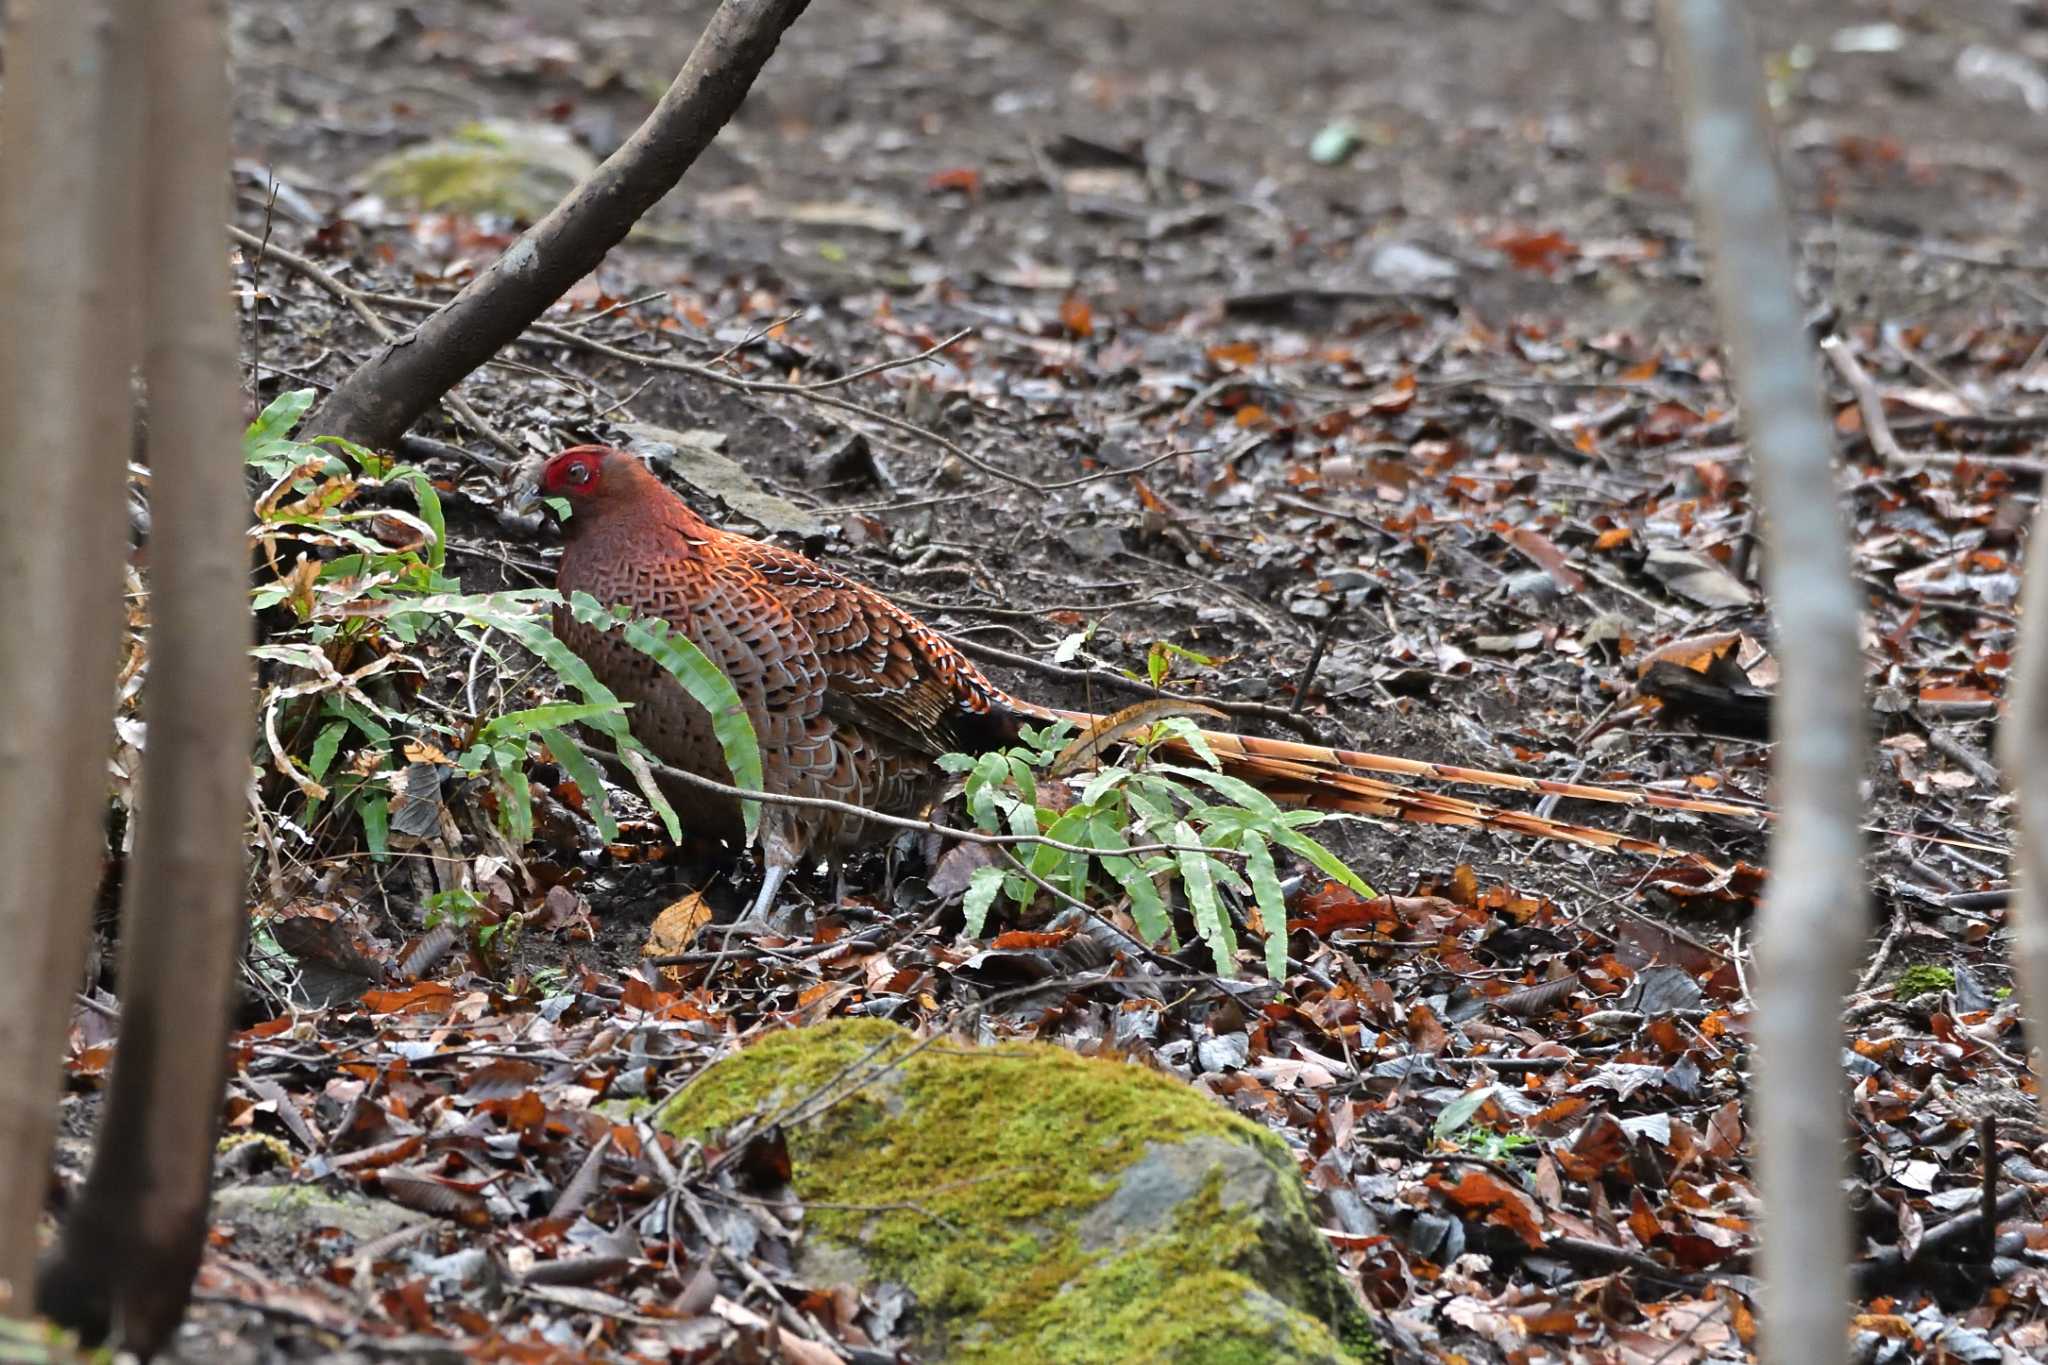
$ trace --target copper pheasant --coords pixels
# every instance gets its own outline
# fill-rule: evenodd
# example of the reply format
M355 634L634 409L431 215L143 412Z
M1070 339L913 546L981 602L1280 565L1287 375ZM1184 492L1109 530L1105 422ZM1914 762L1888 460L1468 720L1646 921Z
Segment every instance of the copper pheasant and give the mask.
M946 639L877 592L789 551L708 524L635 457L608 447L579 445L552 458L542 470L539 492L569 504L558 588L667 622L723 669L743 700L759 740L766 790L777 794L832 798L890 815L921 815L943 788L938 754L984 751L1016 742L1020 725L1064 718L1090 725L1096 717L1041 707L1006 694ZM1223 733L1203 733L1226 770L1284 802L1431 823L1479 826L1634 852L1669 854L1660 844L1428 791L1411 790L1364 774L1378 771L1605 801L1739 815L1760 814L1755 808L1632 789L1590 786ZM565 605L555 610L554 631L626 703L632 733L668 765L723 782L732 781L707 713L653 660L617 635L576 621ZM837 854L861 842L864 821L830 810L771 804L760 822L766 875L756 909L767 907L790 869L809 857ZM710 796L692 812L700 822L736 828L733 804Z

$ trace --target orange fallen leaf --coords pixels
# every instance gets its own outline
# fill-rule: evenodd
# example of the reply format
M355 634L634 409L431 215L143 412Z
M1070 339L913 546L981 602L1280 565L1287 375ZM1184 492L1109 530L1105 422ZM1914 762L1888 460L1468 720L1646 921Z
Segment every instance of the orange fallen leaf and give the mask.
M1480 1169L1466 1169L1454 1185L1432 1176L1430 1183L1436 1186L1453 1205L1464 1211L1484 1213L1487 1221L1510 1230L1531 1248L1540 1248L1544 1241L1537 1208L1527 1194L1488 1172Z
M1092 308L1086 299L1076 294L1068 294L1061 303L1060 316L1062 323L1070 334L1081 338L1091 337L1093 333Z
M977 196L981 187L981 174L979 170L971 167L961 167L941 170L931 175L927 181L927 190L934 193L954 191Z
M660 957L687 951L698 935L711 919L713 914L700 892L692 892L661 910L655 919L641 950L642 957Z
M360 1003L372 1013L419 1013L438 1010L444 1011L454 1004L455 995L452 988L445 983L433 982L421 982L399 990L374 990L365 992L360 998Z
M1516 268L1552 275L1561 264L1580 255L1578 246L1558 232L1532 232L1511 230L1496 235L1489 244L1502 252Z
M1254 364L1259 359L1260 351L1257 342L1242 341L1221 344L1208 348L1207 355L1210 361L1217 364L1240 367Z

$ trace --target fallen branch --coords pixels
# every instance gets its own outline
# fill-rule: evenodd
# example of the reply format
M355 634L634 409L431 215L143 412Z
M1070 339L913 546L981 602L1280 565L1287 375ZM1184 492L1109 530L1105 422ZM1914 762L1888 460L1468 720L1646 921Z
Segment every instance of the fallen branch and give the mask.
M874 422L931 443L963 463L1001 481L1042 493L1141 472L1185 452L1175 448L1135 465L1098 471L1046 483L1013 473L977 455L930 428L876 408L825 392L853 381L933 358L972 333L966 328L913 355L870 364L829 379L802 382L747 379L705 364L677 359L672 356L631 351L582 334L562 325L536 322L527 325L526 332L582 351L646 367L684 374L745 393L792 396ZM363 295L367 301L408 308L433 307L425 301L390 295Z
M1900 445L1884 413L1882 394L1840 337L1832 335L1820 341L1822 353L1849 387L1857 404L1865 433L1873 450L1888 465L1904 464L1911 458Z
M1935 1254L1962 1241L1983 1235L1986 1220L1981 1206L1956 1215L1927 1229L1911 1253L1898 1246L1888 1247L1857 1263L1854 1269L1854 1282L1859 1294L1871 1294L1896 1284L1902 1274L1918 1265L1928 1264ZM2026 1206L2031 1194L2028 1188L2014 1188L1998 1196L1993 1209L1994 1221L2016 1214ZM1938 1263L1947 1264L1950 1258L1942 1257Z
M524 324L515 340L538 338L592 354L651 368L679 373L744 393L792 396L878 423L924 440L990 477L1041 493L1138 473L1186 452L1174 448L1134 466L1095 471L1046 484L1007 470L976 455L932 429L875 408L826 392L861 379L923 362L945 352L972 333L961 330L912 355L875 362L831 378L804 382L749 379L703 364L666 355L635 352L577 332L569 326L533 320ZM386 344L397 344L399 336L371 305L433 313L444 307L427 300L354 289L308 259L273 245L267 247L268 257L305 276L351 308ZM494 431L456 394L443 399L455 414L517 460L526 454ZM503 479L511 477L514 466L464 451L467 456ZM231 226L235 239L254 248L262 242L255 235Z

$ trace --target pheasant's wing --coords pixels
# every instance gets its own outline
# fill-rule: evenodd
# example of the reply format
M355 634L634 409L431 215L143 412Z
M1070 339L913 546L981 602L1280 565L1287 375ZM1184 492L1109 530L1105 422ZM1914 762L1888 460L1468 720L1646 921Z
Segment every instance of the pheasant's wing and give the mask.
M949 642L875 591L789 552L755 542L738 542L750 563L811 638L827 680L825 707L834 718L867 732L882 734L916 752L980 751L1015 741L1018 719L1035 713L995 687Z
M625 606L641 618L662 620L701 649L735 685L756 731L769 789L849 797L823 704L827 677L810 637L775 593L745 565L652 555L635 558L567 558L561 582L565 592L585 591L609 606ZM565 605L555 610L556 635L588 663L596 677L631 707L628 718L633 734L662 760L678 768L730 781L722 749L706 714L656 660L626 642L621 634L578 623ZM763 833L772 845L786 824L794 830L786 807L771 812ZM804 842L792 832L793 849Z

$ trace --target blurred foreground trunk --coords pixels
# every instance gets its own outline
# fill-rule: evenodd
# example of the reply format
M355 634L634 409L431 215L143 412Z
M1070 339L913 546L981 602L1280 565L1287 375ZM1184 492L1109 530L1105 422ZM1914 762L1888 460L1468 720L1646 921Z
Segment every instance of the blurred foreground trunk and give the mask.
M130 440L130 371L140 342L151 401L152 532L144 772L124 901L119 1044L90 1174L38 1289L37 1307L66 1324L145 1356L162 1348L181 1319L204 1244L211 1165L225 1079L230 1000L243 925L244 839L253 721L248 655L246 499L239 453L236 343L221 222L228 205L229 142L224 0L17 0L8 37L0 205L0 454L18 494L0 581L0 752L11 772L42 777L0 784L0 972L0 1252L11 1312L22 1312L46 1187L64 1036L80 974L91 898L101 876Z
M1816 359L1803 325L1787 215L1770 139L1758 57L1734 0L1662 0L1660 22L1678 80L1694 205L1707 254L1725 348L1768 529L1765 568L1782 681L1774 712L1773 801L1780 814L1770 842L1770 881L1760 913L1757 1027L1753 1040L1756 1156L1763 1207L1763 1359L1781 1365L1823 1365L1848 1359L1850 1224L1845 1195L1847 1093L1841 1008L1867 924L1860 829L1865 708L1856 597Z
M47 1192L65 1033L84 964L93 896L101 877L125 539L124 482L130 439L130 372L136 346L138 213L132 201L141 119L139 46L134 7L123 0L10 0L5 41L6 79L0 94L0 481L9 490L0 553L0 849L0 1264L0 1303L12 1314L26 1313L38 1218Z

